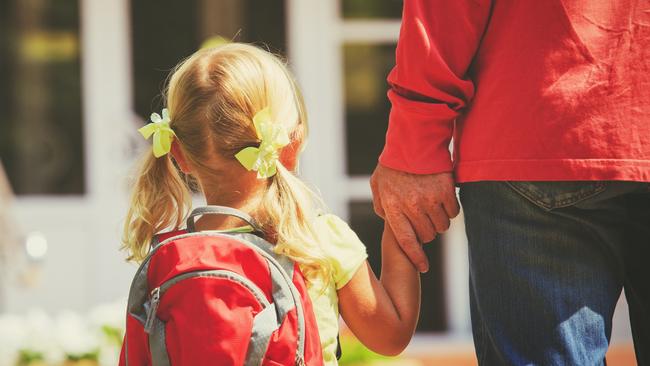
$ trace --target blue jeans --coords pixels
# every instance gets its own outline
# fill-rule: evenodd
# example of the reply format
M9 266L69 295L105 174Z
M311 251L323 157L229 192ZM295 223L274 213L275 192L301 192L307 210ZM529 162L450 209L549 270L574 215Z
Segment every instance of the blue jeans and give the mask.
M650 365L650 185L645 182L481 182L461 184L460 197L464 211L469 245L470 295L473 333L479 365L603 365L610 338L614 309L623 288L628 302L638 365Z

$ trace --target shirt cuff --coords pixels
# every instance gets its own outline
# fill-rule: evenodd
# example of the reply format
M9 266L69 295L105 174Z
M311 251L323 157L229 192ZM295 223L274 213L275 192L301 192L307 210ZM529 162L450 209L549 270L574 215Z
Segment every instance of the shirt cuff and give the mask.
M453 171L453 166L449 146L453 132L453 122L457 114L445 104L416 101L405 98L390 89L388 96L392 104L385 146L379 158L381 164L392 169L415 174L431 174Z

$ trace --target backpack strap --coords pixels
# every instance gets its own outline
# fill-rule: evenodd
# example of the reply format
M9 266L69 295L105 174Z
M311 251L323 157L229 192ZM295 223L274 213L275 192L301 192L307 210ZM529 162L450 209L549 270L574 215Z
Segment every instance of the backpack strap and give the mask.
M248 224L253 228L255 232L263 232L259 226L251 216L246 213L236 209L230 207L211 205L213 206L207 206L199 207L193 210L190 214L187 219L187 232L195 232L195 217L204 215L209 214L231 216L236 217L244 221Z

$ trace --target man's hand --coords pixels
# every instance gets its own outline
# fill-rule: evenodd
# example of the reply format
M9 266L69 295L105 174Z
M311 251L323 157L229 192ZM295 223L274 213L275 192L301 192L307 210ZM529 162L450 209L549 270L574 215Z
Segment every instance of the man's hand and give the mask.
M458 215L460 208L456 197L454 181L451 173L442 173L426 175L411 174L395 170L378 164L370 180L373 196L373 203L375 212L386 220L394 233L402 249L420 272L428 272L428 261L424 252L420 244L432 241L438 233L442 233L449 228L450 220Z

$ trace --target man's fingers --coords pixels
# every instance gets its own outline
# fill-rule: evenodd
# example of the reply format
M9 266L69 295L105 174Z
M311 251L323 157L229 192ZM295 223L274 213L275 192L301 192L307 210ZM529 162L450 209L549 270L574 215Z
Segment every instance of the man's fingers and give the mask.
M455 218L459 214L460 210L460 206L458 200L456 196L455 189L452 189L452 192L443 198L443 206L446 213L449 218Z
M446 212L441 204L437 204L429 209L428 214L430 218L438 233L443 233L449 228L450 224L450 220Z
M380 193L377 188L377 185L374 179L370 179L370 185L372 193L373 199L372 198L374 212L380 217L385 220L385 212L381 201L381 197Z
M374 211L377 215L383 219L385 219L385 212L381 202L380 196L376 194L373 198L372 203L373 201L373 207Z
M426 213L420 210L416 207L411 211L407 213L408 220L413 228L418 239L421 244L427 243L433 241L436 235L436 227L432 221Z
M399 213L393 215L390 211L386 213L387 217L387 221L397 240L400 246L403 251L419 272L427 272L429 265L428 260L416 236L408 219L403 215Z

